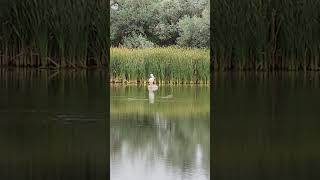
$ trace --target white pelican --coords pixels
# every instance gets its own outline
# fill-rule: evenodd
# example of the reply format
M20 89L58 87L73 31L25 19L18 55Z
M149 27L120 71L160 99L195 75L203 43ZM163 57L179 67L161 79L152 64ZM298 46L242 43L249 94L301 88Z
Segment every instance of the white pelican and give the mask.
M155 82L155 78L153 74L150 74L149 83L149 85L153 85Z
M154 91L157 91L158 87L155 83L155 78L153 74L150 74L150 77L148 81L149 81L148 89L149 93L149 101L152 105L154 103L155 95L154 96Z

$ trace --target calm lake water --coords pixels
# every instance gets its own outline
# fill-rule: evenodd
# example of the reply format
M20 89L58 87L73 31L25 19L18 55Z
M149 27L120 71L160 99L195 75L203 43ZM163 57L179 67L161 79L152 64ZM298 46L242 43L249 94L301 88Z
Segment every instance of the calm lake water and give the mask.
M263 73L219 74L215 76L213 111L210 115L209 87L199 86L160 86L157 91L149 92L147 86L111 86L110 122L109 117L108 88L106 84L106 71L63 71L59 72L44 70L16 70L0 69L0 179L9 180L65 180L108 179L110 166L110 176L112 180L137 179L174 180L178 179L189 180L205 180L211 177L217 180L280 179L300 180L319 179L320 175L320 130L320 73L309 73L303 74L287 73L267 74ZM210 164L210 138L212 143L212 160ZM213 175L209 173L210 166L213 170ZM210 123L213 128L210 135ZM211 115L214 121L208 120Z
M140 180L144 179L153 180L205 180L210 179L210 122L209 118L210 112L210 92L209 87L200 86L160 86L157 91L148 90L148 86L139 86L132 85L128 86L111 86L111 99L110 110L111 114L110 131L110 180Z
M320 73L278 73L274 74L260 73L231 73L220 74L215 75L216 80L214 91L214 119L212 126L213 148L212 150L213 158L211 166L213 170L213 179L220 180L246 180L250 179L255 180L259 179L272 180L301 180L320 179L320 145L319 141L320 137Z
M109 156L108 152L109 146L108 104L107 100L108 90L106 86L106 73L102 71L63 71L59 72L44 70L26 70L20 69L10 70L0 68L0 179L7 180L82 180L96 180L107 179L109 176Z

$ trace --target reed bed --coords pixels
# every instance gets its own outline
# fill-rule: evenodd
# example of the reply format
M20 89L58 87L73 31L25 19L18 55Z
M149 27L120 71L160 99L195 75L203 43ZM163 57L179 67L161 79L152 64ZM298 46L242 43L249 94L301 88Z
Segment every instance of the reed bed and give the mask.
M280 70L297 71L320 70L320 61L319 57L320 53L320 1L316 0L272 0L268 1L258 0L213 0L211 8L211 45L214 62L214 68L217 70L256 70L269 71Z
M150 73L155 75L158 84L207 84L210 80L210 51L207 49L193 49L170 47L165 47L161 48L130 49L126 48L111 48L110 53L110 74L111 82L114 83L120 82L121 83L127 82L132 83L146 83Z
M109 27L109 1L105 0L44 0L12 0L8 1L1 1L0 6L0 65L4 66L27 67L53 67L57 68L66 67L85 67L92 66L99 67L106 66L108 57Z

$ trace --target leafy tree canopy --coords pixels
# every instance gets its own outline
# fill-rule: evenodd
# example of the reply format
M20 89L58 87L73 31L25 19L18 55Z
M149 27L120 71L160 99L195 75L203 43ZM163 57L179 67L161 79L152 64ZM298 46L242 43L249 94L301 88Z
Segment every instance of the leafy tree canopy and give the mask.
M112 46L139 47L162 46L176 45L186 47L193 47L200 48L209 46L209 38L210 34L209 29L209 0L113 0L111 3L111 26L111 40Z

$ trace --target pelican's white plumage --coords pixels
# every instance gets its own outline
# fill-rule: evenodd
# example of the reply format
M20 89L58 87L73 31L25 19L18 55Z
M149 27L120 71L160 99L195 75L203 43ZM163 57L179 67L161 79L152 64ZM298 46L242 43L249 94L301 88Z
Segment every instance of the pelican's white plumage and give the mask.
M150 74L149 83L149 85L153 85L155 81L155 78L153 74Z
M148 89L149 93L149 102L150 104L154 104L155 95L154 92L155 91L159 88L158 87L155 83L155 78L153 74L150 74L150 77L148 81L149 81Z

